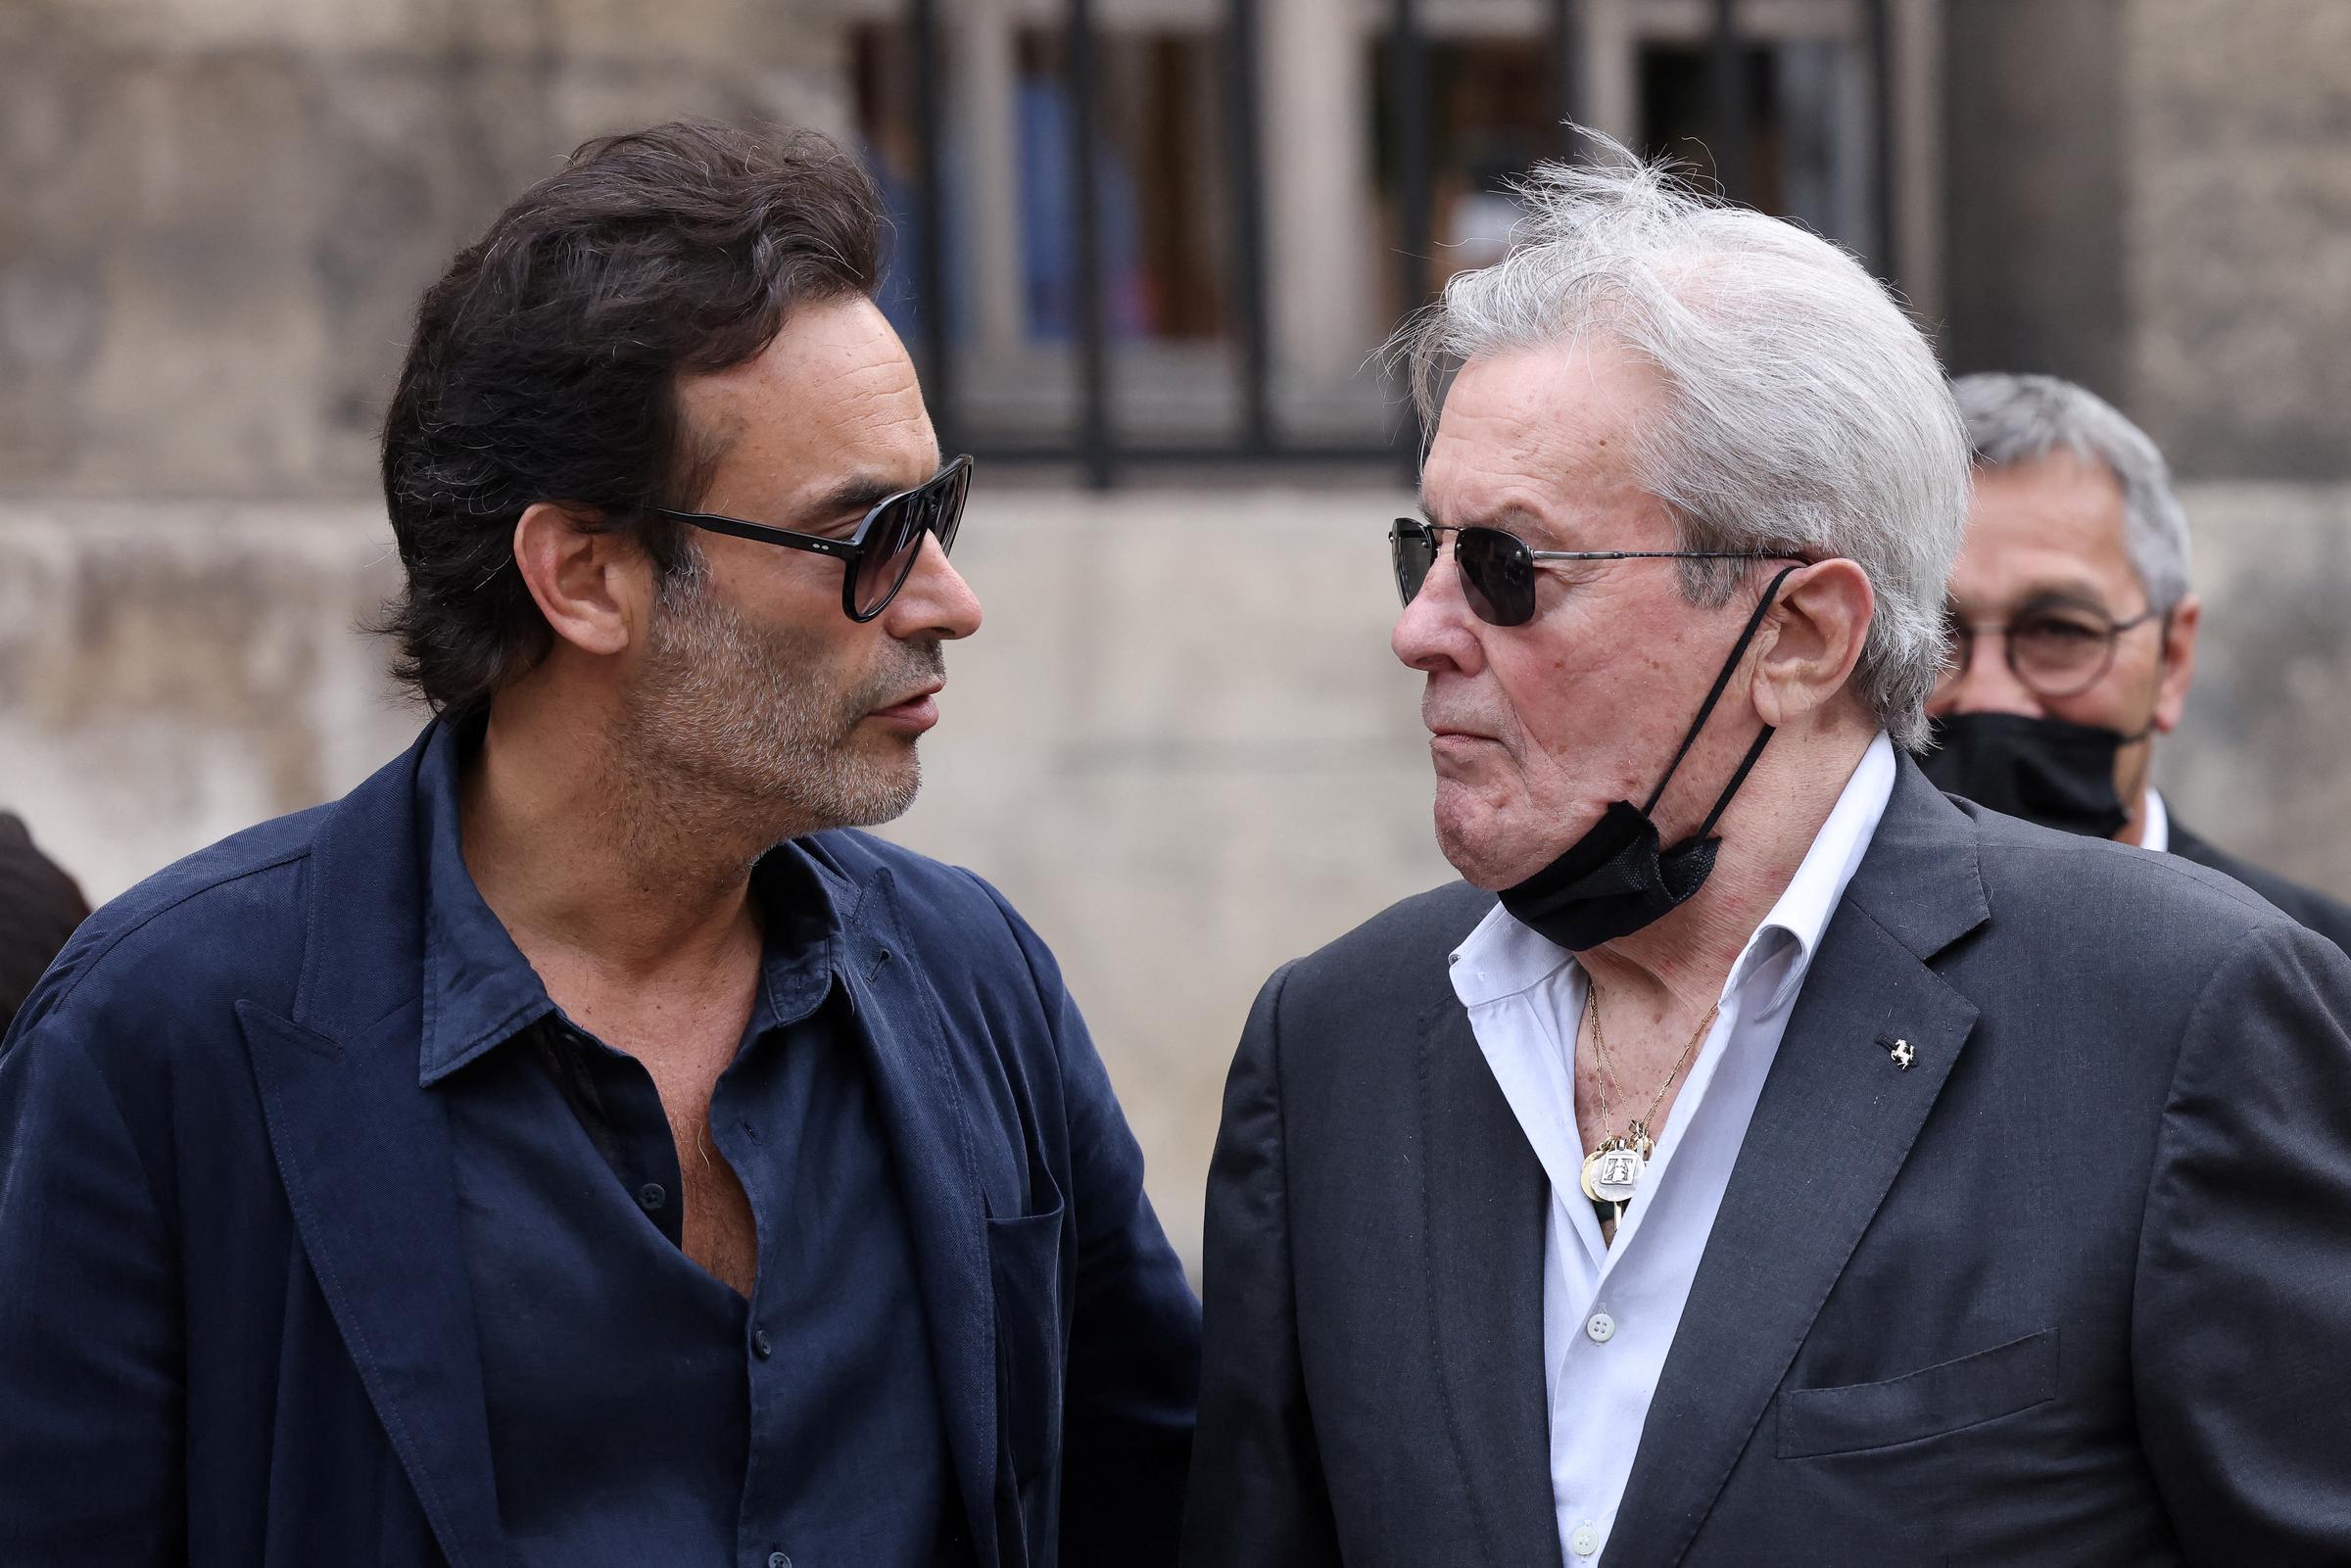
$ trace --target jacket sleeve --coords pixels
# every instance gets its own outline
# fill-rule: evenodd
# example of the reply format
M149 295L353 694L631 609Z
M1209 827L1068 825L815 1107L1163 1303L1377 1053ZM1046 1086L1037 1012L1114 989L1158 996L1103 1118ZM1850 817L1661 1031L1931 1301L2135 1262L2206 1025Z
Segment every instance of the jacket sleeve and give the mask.
M1061 1069L1069 1140L1070 1191L1079 1246L1064 1390L1059 1563L1065 1568L1169 1568L1175 1560L1185 1474L1191 1451L1199 1371L1199 1306L1143 1189L1144 1163L1084 1022L1043 942L989 888L1025 952L1052 1027Z
M2351 1562L2351 1497L2342 1470L2351 1447L2351 959L2309 930L2279 925L2248 931L2209 981L2183 1034L2152 1169L2139 1250L2133 1320L2133 1364L2142 1444L2188 1561L2213 1565L2259 1562L2269 1568Z
M1230 1072L1208 1184L1203 1277L1206 1307L1199 1430L1185 1516L1182 1563L1188 1568L1318 1568L1340 1563L1339 1545L1303 1382L1291 1259L1280 1079L1280 1007L1288 967L1269 979L1252 1011Z
M114 1095L74 1029L72 1009L59 1009L12 1034L0 1059L0 1560L14 1568L118 1568L184 1561L181 1432L183 1400L177 1279L168 1231L151 1180Z

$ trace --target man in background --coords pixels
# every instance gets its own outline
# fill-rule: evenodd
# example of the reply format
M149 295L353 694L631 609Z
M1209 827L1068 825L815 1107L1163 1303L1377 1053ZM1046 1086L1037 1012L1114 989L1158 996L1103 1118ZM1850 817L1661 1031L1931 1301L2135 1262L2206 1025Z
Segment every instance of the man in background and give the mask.
M72 879L39 851L20 818L0 812L0 1036L4 1033L35 982L89 910Z
M2224 852L2176 820L2153 781L2155 739L2180 724L2192 678L2202 607L2189 586L2187 526L2160 451L2133 422L2090 391L2051 376L1987 373L1960 378L1953 387L1974 452L1975 485L1965 545L1950 578L1950 656L1929 704L1936 743L1921 761L1931 781L1982 804L2050 826L2179 855L2236 879L2307 927L2351 950L2351 907Z
M978 630L981 606L950 561L970 461L943 460L908 356L877 308L881 208L870 179L828 140L686 122L593 142L516 201L425 295L384 430L382 478L407 580L391 616L400 675L436 712L413 746L343 800L251 830L164 872L93 916L31 997L0 1056L0 1562L13 1567L647 1568L1041 1568L1171 1562L1196 1380L1197 1307L1142 1190L1142 1159L1050 952L987 883L852 830L905 811L945 679L943 645Z

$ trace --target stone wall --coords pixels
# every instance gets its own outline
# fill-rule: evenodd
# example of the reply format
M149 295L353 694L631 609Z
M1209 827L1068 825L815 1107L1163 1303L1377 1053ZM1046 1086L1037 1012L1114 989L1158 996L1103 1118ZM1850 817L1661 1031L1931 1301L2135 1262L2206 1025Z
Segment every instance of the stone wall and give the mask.
M2351 479L2351 5L2338 0L2132 0L2126 36L2131 196L2126 222L2131 408L2183 473L2216 477Z
M2129 356L2123 257L2127 156L2124 140L2124 52L2119 46L2123 0L1944 0L1943 323L1940 343L1953 374L1994 369L2059 374L2121 401Z
M1944 0L1944 351L1953 370L2043 370L2088 384L2144 425L2181 473L2191 477L2335 480L2351 475L2351 5L2339 0Z
M370 494L374 437L417 295L501 207L588 136L689 114L846 126L840 27L762 0L537 0L528 6L451 0L12 0L0 15L0 489L115 496L340 497Z
M1408 498L1383 489L1167 489L1095 497L1017 488L996 476L978 491L957 555L987 609L981 635L952 650L943 725L925 742L926 789L895 836L994 879L1058 951L1151 1159L1151 1189L1185 1256L1196 1256L1201 1189L1223 1072L1251 997L1267 974L1396 899L1450 877L1431 841L1416 680L1386 649L1394 603L1381 536ZM225 832L342 792L405 744L420 720L381 680L382 646L354 630L397 580L380 516L367 506L150 505L67 500L0 505L0 796L99 898ZM2163 763L2178 813L2225 845L2351 896L2351 825L2340 810L2351 734L2333 721L2351 682L2351 487L2235 486L2191 488L2199 582L2209 600L2205 664L2186 725Z

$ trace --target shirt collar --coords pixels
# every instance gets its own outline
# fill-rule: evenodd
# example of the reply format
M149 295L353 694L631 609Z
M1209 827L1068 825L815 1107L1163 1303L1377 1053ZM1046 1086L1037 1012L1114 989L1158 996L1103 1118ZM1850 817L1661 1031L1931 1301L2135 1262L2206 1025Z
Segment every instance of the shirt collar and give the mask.
M2139 847L2155 853L2169 852L2169 831L2168 808L2158 789L2148 784L2142 794L2142 830Z
M1891 797L1897 769L1890 738L1882 731L1866 749L1799 868L1733 966L1726 995L1794 944L1794 957L1758 1016L1769 1016L1792 1001L1828 923L1868 847ZM1572 955L1514 919L1499 903L1451 956L1451 979L1463 1006L1473 1008L1534 988L1574 959Z
M1890 800L1897 770L1891 740L1882 731L1866 749L1794 877L1754 933L1732 972L1731 986L1741 986L1792 940L1795 955L1757 1017L1770 1017L1793 1001L1833 914L1863 858Z
M425 931L419 1082L429 1086L559 1010L499 918L484 901L462 858L459 793L462 766L479 739L479 731L442 723L427 744L417 772L414 800L425 861ZM751 888L766 924L761 984L747 1037L805 1018L821 1004L833 981L845 884L796 840L769 851L752 870Z

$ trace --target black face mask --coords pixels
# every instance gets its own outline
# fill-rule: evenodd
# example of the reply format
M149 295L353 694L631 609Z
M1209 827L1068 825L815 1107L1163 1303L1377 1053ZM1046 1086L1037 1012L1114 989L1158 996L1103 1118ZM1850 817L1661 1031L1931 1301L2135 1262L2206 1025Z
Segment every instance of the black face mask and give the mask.
M1710 716L1788 575L1800 568L1791 565L1772 581L1738 640L1665 773L1642 807L1620 800L1557 860L1527 879L1499 893L1500 902L1514 918L1559 946L1576 952L1627 935L1655 922L1694 895L1711 872L1721 840L1708 835L1760 756L1774 730L1764 726L1696 833L1669 848L1660 849L1660 832L1650 815Z
M1962 713L1931 720L1932 748L1918 759L1926 777L1940 788L1993 810L2062 831L2102 838L2112 838L2130 820L2113 782L2118 748L2145 736L2036 716L2004 713Z

